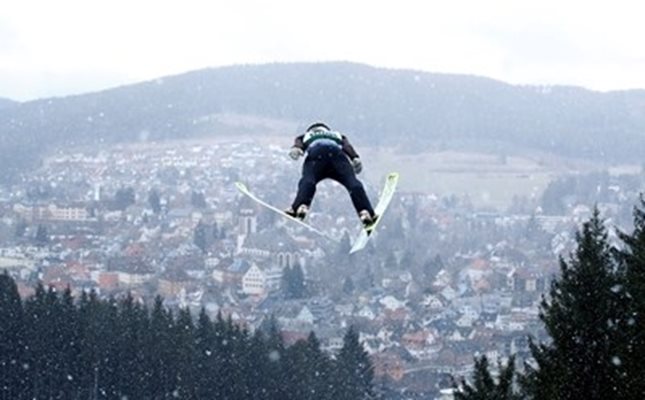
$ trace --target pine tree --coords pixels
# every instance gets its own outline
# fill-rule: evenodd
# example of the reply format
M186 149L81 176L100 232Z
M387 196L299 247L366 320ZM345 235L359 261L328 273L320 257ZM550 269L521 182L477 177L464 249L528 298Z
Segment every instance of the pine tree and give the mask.
M616 333L618 300L615 291L617 280L614 263L605 228L596 209L592 217L576 235L577 249L568 263L560 258L561 276L552 282L549 295L542 300L540 317L553 342L546 344L531 344L532 352L537 364L537 368L530 368L525 383L527 389L534 399L609 399L618 398L619 384L618 371L612 360L618 345Z
M81 343L81 339L79 333L79 322L78 309L74 303L74 299L71 293L71 289L67 287L56 304L58 309L55 328L56 336L55 345L58 350L58 365L57 369L59 372L58 389L61 394L59 398L72 398L76 397L79 391L77 381L79 377L79 355Z
M120 392L119 372L120 364L118 356L120 350L119 333L119 310L115 299L99 300L97 293L93 291L81 297L78 311L82 345L79 356L82 373L79 378L83 383L79 384L82 394L78 397L94 399L109 397L117 397Z
M270 322L269 330L266 338L265 345L266 352L263 356L266 367L265 383L267 398L272 399L278 399L287 398L289 389L280 383L285 379L284 367L285 353L285 348L284 341L280 333L276 320L273 317Z
M122 187L117 190L114 197L114 209L124 211L128 206L135 204L136 197L135 193L134 188L130 187Z
M429 287L433 282L436 278L438 273L445 267L441 257L438 253L435 257L426 261L423 266L423 282Z
M301 340L297 342L286 350L285 357L282 363L284 372L283 383L289 389L285 400L310 399L311 397L312 382L310 378L310 367L308 357L309 356L306 342Z
M209 246L209 239L207 229L205 224L200 221L199 222L194 229L193 240L194 244L204 252L202 253L206 253L207 249Z
M34 242L36 246L45 246L49 241L49 237L47 229L44 225L38 225L35 237L34 238Z
M216 393L216 386L219 375L217 357L215 353L215 340L213 323L206 313L205 309L202 308L197 321L197 325L195 329L194 343L195 349L195 375L196 397L199 399L206 399L217 398Z
M327 355L320 349L320 341L312 331L305 343L304 353L306 362L306 372L305 379L307 383L307 391L305 399L316 400L333 400L331 388L331 382L332 370L331 361Z
M333 398L337 400L353 400L370 399L373 395L373 368L367 353L359 341L359 335L352 326L350 327L344 337L344 343L335 361L333 382L334 390Z
M193 191L191 195L191 205L196 208L206 208L207 206L206 200L203 192L199 192Z
M269 362L267 355L266 340L264 333L260 330L256 330L254 334L249 337L248 344L244 357L245 373L245 385L248 391L248 398L255 399L265 398L269 384L268 380Z
M176 371L176 386L173 391L173 396L187 399L194 398L196 393L195 388L196 379L195 378L195 353L194 332L195 328L192 321L192 317L188 309L183 309L179 311L176 322L171 332L172 336L171 341L174 347L174 352L173 356L174 360L173 364Z
M35 294L25 304L26 325L25 336L26 341L25 346L26 351L25 366L28 371L28 378L29 396L49 398L70 398L76 394L76 379L78 348L78 336L76 328L76 309L69 289L60 297L53 288L46 290L42 285L38 285Z
M27 230L28 226L27 222L24 218L20 218L16 223L14 230L14 236L17 238L22 238L25 234Z
M145 390L149 385L148 378L145 367L145 343L144 339L148 329L148 322L146 312L139 303L135 302L130 293L119 304L118 325L117 330L119 334L115 339L117 340L119 368L117 370L117 379L120 383L119 393L122 397L131 398L143 398L146 393Z
M101 338L110 333L101 330L99 324L102 306L95 291L88 292L90 293L82 292L78 306L78 318L79 334L82 345L79 351L78 367L77 372L77 386L79 389L79 398L85 398L89 399L96 398L95 384L98 373L101 354Z
M347 277L344 279L343 286L343 293L348 296L352 295L355 289L355 286L353 281L351 277Z
M151 372L151 376L149 396L153 398L162 398L171 397L173 391L176 387L176 378L173 368L173 344L171 338L171 330L174 325L174 319L172 313L163 306L163 301L161 297L157 297L154 303L150 319L150 332L145 336L148 343L146 347L148 351L149 368Z
M459 383L455 382L454 387L459 390L455 394L455 400L519 400L523 397L514 389L515 374L514 357L510 358L506 366L500 362L498 366L499 370L499 377L496 382L489 369L489 361L485 355L475 359L475 370L473 373L472 384L463 379Z
M21 388L25 388L24 374L24 355L25 325L23 307L15 282L5 271L0 277L0 398L5 399L20 398L23 394Z
M161 211L161 201L159 193L156 189L151 189L148 195L148 202L154 214L159 214Z
M219 227L217 223L218 222L213 222L213 223L211 226L211 236L213 239L213 241L215 241L220 238L221 235Z
M238 367L239 357L235 352L236 346L235 342L238 332L230 317L225 321L220 313L218 315L213 326L214 334L215 359L213 361L218 367L218 377L215 388L216 398L231 399L236 399L236 387L229 382L239 382L240 372Z
M645 357L645 220L645 200L641 194L640 207L634 207L633 218L634 230L630 235L620 231L619 236L626 246L616 254L620 264L620 275L624 283L619 292L623 295L625 317L619 320L619 330L623 335L624 346L613 361L624 369L624 399L641 399L645 398Z
M102 302L101 311L102 317L99 321L101 340L101 351L98 377L96 379L96 385L97 393L103 394L107 397L114 397L119 396L121 383L119 380L119 375L120 361L118 357L119 351L119 342L118 337L120 333L118 330L119 324L119 315L118 304L115 299L111 298L109 300Z
M46 397L50 395L49 390L49 380L51 372L51 362L54 358L50 352L53 346L50 342L52 338L52 332L48 329L50 326L47 320L47 316L51 312L47 303L45 289L40 283L36 288L35 293L25 304L26 326L26 346L25 369L28 369L28 390L29 396L36 398Z
M285 267L283 274L283 285L286 298L291 299L300 299L305 297L307 293L307 289L305 283L305 279L303 271L299 264L297 264L292 267Z

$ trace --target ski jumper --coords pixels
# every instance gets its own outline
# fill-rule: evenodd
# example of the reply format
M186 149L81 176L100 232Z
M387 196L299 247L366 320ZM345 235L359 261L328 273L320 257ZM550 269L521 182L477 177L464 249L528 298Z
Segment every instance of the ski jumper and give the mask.
M298 191L292 206L292 210L297 210L299 206L303 204L309 207L314 197L317 183L326 178L332 179L343 185L349 193L354 207L357 213L363 210L367 210L371 216L374 216L374 211L361 182L357 179L354 169L350 161L359 157L357 153L345 135L338 132L325 129L314 129L296 137L293 147L300 149L307 154L303 164L302 176L298 184Z

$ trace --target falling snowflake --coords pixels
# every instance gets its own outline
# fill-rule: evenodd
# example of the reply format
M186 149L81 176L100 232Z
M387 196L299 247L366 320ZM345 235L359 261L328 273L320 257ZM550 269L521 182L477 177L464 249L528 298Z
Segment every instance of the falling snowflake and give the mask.
M269 353L269 360L273 362L276 362L280 360L280 355L278 351L276 350L274 350Z

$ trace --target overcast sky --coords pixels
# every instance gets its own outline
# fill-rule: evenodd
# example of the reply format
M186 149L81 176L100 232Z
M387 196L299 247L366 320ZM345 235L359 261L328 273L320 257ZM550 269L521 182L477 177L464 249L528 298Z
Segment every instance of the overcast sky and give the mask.
M516 84L571 84L598 90L645 88L645 2L624 0L603 1L561 0L524 1L520 0L419 0L415 1L289 0L173 0L5 0L0 9L0 96L23 101L38 98L89 92L203 68L235 64L296 61L353 61L377 66L485 76Z

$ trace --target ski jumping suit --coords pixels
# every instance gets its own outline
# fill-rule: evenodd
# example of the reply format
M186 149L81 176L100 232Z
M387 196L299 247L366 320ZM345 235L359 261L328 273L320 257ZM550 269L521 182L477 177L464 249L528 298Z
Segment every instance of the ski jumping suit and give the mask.
M298 191L292 206L292 210L297 210L299 206L303 204L310 206L314 196L317 183L326 178L332 179L340 183L348 190L354 207L357 213L363 210L367 210L374 217L374 211L367 196L362 184L357 178L353 167L350 161L359 157L345 135L335 131L320 129L315 129L296 137L293 146L300 149L307 154L303 164L302 176L298 184Z

